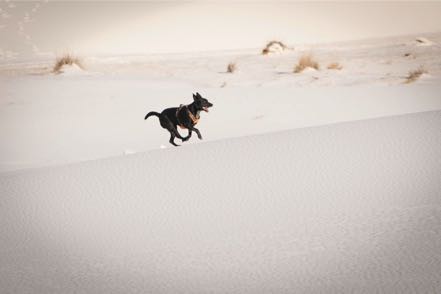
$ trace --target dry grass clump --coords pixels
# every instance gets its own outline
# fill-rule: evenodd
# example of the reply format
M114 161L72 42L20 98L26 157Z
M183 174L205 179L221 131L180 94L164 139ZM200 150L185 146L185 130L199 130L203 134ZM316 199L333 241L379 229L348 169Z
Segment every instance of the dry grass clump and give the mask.
M327 67L327 69L338 70L340 70L344 67L337 62L332 62L334 63L330 63Z
M60 73L63 66L67 65L72 66L72 65L76 65L82 69L84 69L84 68L79 58L76 57L70 54L66 54L62 56L57 58L55 64L53 68L53 72L56 73Z
M426 74L429 72L421 66L417 69L409 72L407 77L405 83L410 83L415 81L420 78L421 75Z
M416 41L415 39L417 45L420 46L429 46L433 45L433 42L432 41L428 39L423 37L418 37L420 38L416 38Z
M285 44L280 41L273 40L269 42L268 42L264 49L262 50L262 54L265 55L275 51L282 51L288 48Z
M233 62L229 63L227 67L227 71L228 73L232 73L236 71L237 70L237 66L236 63L231 63Z
M402 56L414 59L416 58L416 55L413 53L407 52L409 53L406 53Z
M314 69L319 70L319 64L313 59L311 55L303 55L299 60L297 65L296 65L294 69L294 73L299 73L309 67Z

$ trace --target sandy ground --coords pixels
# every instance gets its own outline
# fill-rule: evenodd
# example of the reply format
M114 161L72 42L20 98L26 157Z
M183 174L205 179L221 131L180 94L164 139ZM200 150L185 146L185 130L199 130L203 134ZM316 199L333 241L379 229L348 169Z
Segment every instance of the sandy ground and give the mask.
M83 68L67 66L59 75L51 72L54 60L45 58L0 63L0 293L362 293L436 293L441 287L441 196L441 46L440 33L314 45L298 44L283 52L262 56L260 48L232 51L130 56L81 56ZM194 138L179 148L170 147L168 133L160 128L156 117L144 122L146 112L191 102L191 93L198 92L215 104L209 113L203 113L199 125L204 141ZM320 66L319 70L308 69L300 73L292 73L295 65L303 54L311 54ZM420 68L425 72L414 81L406 83L409 73ZM229 62L236 62L237 72L225 73ZM332 62L339 62L341 71L326 68Z
M15 172L0 177L0 216L1 268L0 283L3 293L299 293L436 293L441 286L441 219L440 215L441 167L441 112L436 111L238 138L58 167Z
M427 42L418 42L419 35L309 46L297 45L281 53L263 56L259 48L239 51L134 56L82 57L85 70L68 68L60 75L51 74L53 60L0 64L0 85L2 92L0 100L0 172L28 168L56 165L169 147L167 132L160 128L155 117L144 123L143 118L148 111L157 111L192 101L191 94L198 91L216 105L209 114L203 114L199 125L206 141L338 122L441 109L441 59L440 34L423 35ZM294 67L303 54L311 54L320 66L320 70L308 69L301 73L293 73ZM423 67L427 72L413 83L405 84L409 72ZM228 62L236 62L237 72L226 73ZM326 69L334 61L342 66L341 70ZM199 143L195 137L187 144Z

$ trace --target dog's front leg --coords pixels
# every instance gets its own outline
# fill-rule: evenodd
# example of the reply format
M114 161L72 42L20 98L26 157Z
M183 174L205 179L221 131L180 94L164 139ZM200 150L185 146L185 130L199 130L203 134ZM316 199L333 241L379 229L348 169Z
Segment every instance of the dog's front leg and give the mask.
M200 132L197 128L192 127L192 128L188 130L193 131L195 131L196 132L199 139L202 140L203 139Z
M192 130L190 129L188 129L188 135L182 139L183 142L187 141L191 138L192 132Z

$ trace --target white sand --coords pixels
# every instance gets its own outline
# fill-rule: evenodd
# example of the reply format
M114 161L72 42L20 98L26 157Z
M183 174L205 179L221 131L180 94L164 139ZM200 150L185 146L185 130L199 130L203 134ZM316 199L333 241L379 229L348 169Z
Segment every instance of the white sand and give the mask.
M201 1L194 2L168 1L63 1L14 1L14 8L10 8L6 1L0 1L0 48L13 54L2 55L0 50L0 63L3 58L10 59L71 52L83 54L148 54L162 52L191 52L205 50L223 50L260 47L273 39L281 39L286 42L304 42L313 43L326 42L439 31L441 27L441 4L437 1L278 1Z
M338 122L441 109L441 34L423 35L434 44L430 46L418 46L415 40L422 35L317 45L295 45L293 50L270 56L261 56L261 48L233 51L135 56L82 57L86 71L78 69L59 75L51 74L54 59L0 65L0 141L0 172L28 168L62 164L157 149L164 145L170 147L168 133L160 127L156 117L145 122L143 118L149 110L160 111L165 108L192 102L191 93L198 91L215 104L209 114L203 113L199 126L205 141L221 139ZM308 71L298 74L293 73L294 66L302 55L311 53L321 66L320 71ZM413 83L404 85L408 72L422 67L429 72ZM232 74L225 73L229 62L236 62L239 70ZM327 64L339 61L343 70L327 70ZM200 143L195 136L188 144Z
M4 293L436 293L441 287L441 131L441 111L400 116L296 130L220 141L53 168L47 168L3 174L0 178L0 287Z
M51 74L54 59L42 56L29 61L15 60L12 51L0 51L6 57L0 64L0 293L377 293L437 293L441 287L441 37L439 33L316 45L294 44L294 49L267 56L260 55L262 48L230 51L128 56L80 56L86 70L72 68L63 74ZM191 94L197 91L215 104L209 113L203 113L199 125L204 141L194 138L178 149L168 145L169 136L154 117L144 122L146 112L191 102ZM293 69L301 55L310 53L320 63L320 70L294 74ZM421 67L429 72L412 83L404 83L409 72ZM236 62L239 71L232 74L224 73L229 62ZM343 70L327 70L327 65L334 62L341 64Z

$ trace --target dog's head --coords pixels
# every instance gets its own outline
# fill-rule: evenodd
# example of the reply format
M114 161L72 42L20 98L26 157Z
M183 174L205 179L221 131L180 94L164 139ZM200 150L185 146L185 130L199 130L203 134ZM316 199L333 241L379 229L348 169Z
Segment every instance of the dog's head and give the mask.
M194 104L198 110L202 110L206 112L208 112L208 108L213 106L213 104L209 102L206 98L203 98L198 92L195 94L193 94Z

